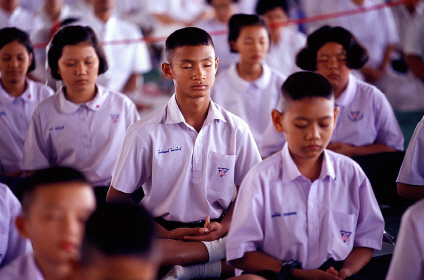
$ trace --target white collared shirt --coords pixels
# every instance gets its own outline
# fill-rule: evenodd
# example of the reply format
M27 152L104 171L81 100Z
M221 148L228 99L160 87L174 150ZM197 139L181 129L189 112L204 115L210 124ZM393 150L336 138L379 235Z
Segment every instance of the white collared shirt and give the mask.
M84 104L76 104L69 101L65 98L62 87L51 97L40 103L33 114L24 148L23 170L35 170L57 165L74 167L82 172L93 186L106 186L110 183L113 166L126 131L129 126L139 119L139 115L133 102L123 94L109 90L97 85L97 93L94 99Z
M282 27L280 41L275 44L271 42L270 45L270 50L268 54L265 59L266 64L270 67L275 69L284 75L288 76L293 73L301 70L296 64L295 60L298 52L305 46L306 42L306 37L302 32L297 31L296 26L292 26Z
M250 168L260 161L260 156L249 129L245 122L214 103L210 102L208 114L202 128L199 132L185 122L184 118L177 104L175 95L173 95L167 105L138 121L128 129L115 166L111 185L116 189L125 193L131 193L142 186L145 194L141 202L150 212L155 217L161 217L166 220L182 222L190 222L204 220L208 214L211 219L220 217L229 206L233 197L234 184L239 185Z
M15 27L20 29L26 32L30 35L38 29L42 27L43 23L41 19L30 11L25 9L21 7L17 7L12 14L7 13L6 11L0 8L0 28L11 27Z
M350 75L347 87L335 101L335 105L339 108L336 124L330 143L335 143L340 142L359 147L360 146L370 145L380 143L399 151L403 151L403 135L392 109L384 94L374 86L359 80L354 76ZM266 130L263 144L261 147L261 155L265 157L280 150L286 141L283 134L277 132L271 123Z
M424 239L422 235L424 227L423 212L424 214L424 200L422 199L414 204L413 206L409 207L402 217L400 228L391 262L386 279L386 280L413 279L424 279Z
M22 162L24 141L26 137L29 123L32 115L35 109L40 102L53 94L53 90L49 87L39 83L26 79L27 86L23 94L16 98L9 95L0 84L0 168L0 172L7 173L12 173L20 171Z
M0 279L5 280L13 280L17 279L22 280L44 280L44 278L34 259L33 253L22 256L15 260L4 268L0 269Z
M103 47L108 61L109 69L103 74L98 77L97 83L112 90L118 91L122 91L128 80L132 74L140 74L148 72L152 68L150 57L146 43L142 41L143 35L140 29L135 25L131 23L113 16L105 23L91 13L83 22L91 27L99 38L103 43Z
M330 151L324 150L321 172L319 178L312 182L300 173L289 152L287 143L282 151L266 159L251 170L244 180L240 188L226 245L228 261L240 258L248 251L261 251L283 262L294 260L300 262L303 269L315 269L331 257L335 260L344 260L354 247L364 247L381 250L384 227L384 221L370 184L361 167L348 157Z
M423 28L424 24L424 15L419 15L421 16L416 16L406 32L406 37L404 45L404 51L406 55L414 55L419 56L424 59L424 32Z
M423 119L418 123L416 127L409 143L398 175L397 182L413 185L424 186L424 160L423 156L424 152L424 116Z
M247 81L242 79L237 72L237 62L226 70L218 74L211 91L211 96L212 100L223 107L230 112L238 116L247 122L259 148L262 142L265 130L268 124L272 123L271 115L271 111L277 106L279 98L281 94L281 87L284 82L286 77L276 70L269 67L264 63L262 65L263 73L259 78L253 81Z
M7 265L20 256L32 251L30 242L26 239L22 238L18 232L15 225L15 219L21 212L21 206L18 200L11 191L8 186L0 183L0 269L6 265Z

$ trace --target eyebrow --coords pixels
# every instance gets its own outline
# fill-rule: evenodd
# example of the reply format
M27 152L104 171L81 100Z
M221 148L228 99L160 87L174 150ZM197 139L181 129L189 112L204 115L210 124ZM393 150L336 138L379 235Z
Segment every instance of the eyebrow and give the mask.
M193 63L196 61L188 59L184 59L179 62L181 63ZM214 60L212 59L214 58L210 56L208 57L200 60L203 61Z
M293 120L303 120L308 121L311 120L305 117L297 117ZM333 117L331 116L326 116L321 118L318 120L323 120L330 119Z

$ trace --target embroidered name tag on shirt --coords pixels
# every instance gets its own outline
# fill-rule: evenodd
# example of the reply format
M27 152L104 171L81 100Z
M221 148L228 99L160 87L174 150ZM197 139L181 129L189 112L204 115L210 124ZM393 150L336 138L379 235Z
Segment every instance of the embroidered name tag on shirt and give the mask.
M290 216L297 215L297 212L288 212L283 214L285 216Z
M110 114L111 119L113 123L116 123L119 117L119 114Z
M272 214L271 218L272 216L272 218L281 217L281 214L278 212L274 212L276 213Z
M344 243L348 241L350 236L351 236L351 232L342 230L340 230L341 234L341 237Z
M226 176L226 172L227 173L229 169L227 168L222 167L218 167L218 175L221 177Z
M169 148L165 150L166 149L158 150L159 155L160 154L163 154L173 152L182 151L182 146L174 148Z
M63 130L64 129L64 125L61 126L51 127L50 126L49 131L50 131L57 130L55 131L59 130Z
M351 111L349 115L348 116L349 119L353 122L357 122L363 119L363 114L359 111Z

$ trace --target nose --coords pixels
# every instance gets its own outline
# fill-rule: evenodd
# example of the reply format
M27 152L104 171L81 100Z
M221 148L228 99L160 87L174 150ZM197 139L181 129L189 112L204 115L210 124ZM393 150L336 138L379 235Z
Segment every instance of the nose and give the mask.
M329 68L332 69L337 69L338 67L338 63L337 58L333 57L331 58L329 58L328 63Z
M86 73L86 65L85 67L84 63L78 63L76 69L76 74L79 75L85 75Z
M63 229L63 234L64 236L74 238L79 236L81 229L81 225L77 218L76 217L68 216L63 220L62 231Z
M320 130L318 124L314 124L312 125L311 125L307 132L306 136L307 140L316 140L320 139Z
M193 79L196 80L204 79L205 77L205 73L204 69L200 66L196 67L195 67L193 74Z
M18 61L17 57L12 57L10 60L10 66L15 67L17 67L19 65L19 61Z

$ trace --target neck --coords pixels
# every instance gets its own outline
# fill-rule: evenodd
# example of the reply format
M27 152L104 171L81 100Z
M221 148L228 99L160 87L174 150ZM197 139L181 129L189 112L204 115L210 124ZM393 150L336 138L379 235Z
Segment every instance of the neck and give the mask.
M336 99L340 97L342 93L347 87L348 83L347 83L342 87L337 87L339 88L333 87L334 93L334 98Z
M198 132L200 131L207 116L210 102L209 95L201 98L183 98L177 92L176 97L178 106L187 124L188 124L194 128Z
M107 22L112 15L112 11L110 10L106 11L96 11L94 12L95 16L105 23Z
M259 63L254 64L246 63L240 60L237 64L237 71L240 77L244 80L248 81L252 81L257 79L262 75L263 71L262 65Z
M66 87L65 86L64 91L66 99L76 104L80 104L88 102L92 100L96 96L97 90L96 86L94 84L92 87L84 91L78 92L80 91L76 92L70 90Z
M295 156L291 153L293 160L295 163L299 171L304 177L308 178L312 182L319 178L320 173L322 168L323 154L322 154L316 158L303 158L297 157Z
M71 260L67 262L53 263L47 260L44 260L40 258L35 257L35 261L43 276L45 280L67 280L72 279L72 276L73 272Z
M58 5L45 5L44 8L44 10L49 17L52 22L55 22L59 18L61 10L62 7Z
M365 0L352 0L353 3L359 6L362 6L365 2Z
M13 97L17 97L21 96L24 92L26 88L26 82L24 78L22 81L14 83L15 82L9 82L1 80L1 84L6 92L11 96Z

